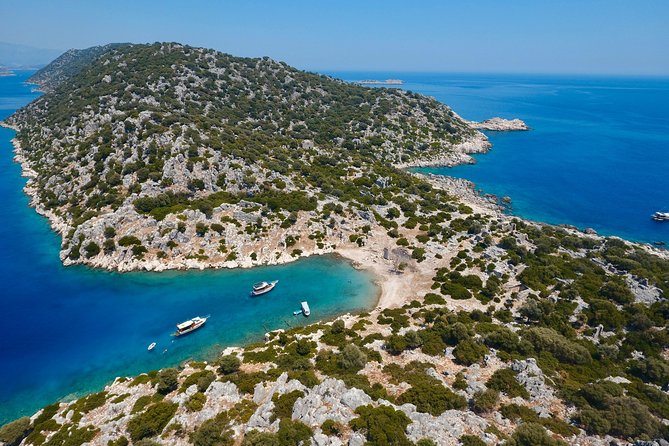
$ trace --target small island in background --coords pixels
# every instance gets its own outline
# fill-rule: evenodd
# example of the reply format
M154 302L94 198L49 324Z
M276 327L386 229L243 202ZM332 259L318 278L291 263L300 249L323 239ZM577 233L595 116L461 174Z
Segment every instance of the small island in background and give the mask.
M361 85L403 85L404 81L399 79L374 80L369 79L367 80L363 80L355 82L354 83Z
M0 76L13 76L14 74L12 71L5 67L1 66L0 67Z

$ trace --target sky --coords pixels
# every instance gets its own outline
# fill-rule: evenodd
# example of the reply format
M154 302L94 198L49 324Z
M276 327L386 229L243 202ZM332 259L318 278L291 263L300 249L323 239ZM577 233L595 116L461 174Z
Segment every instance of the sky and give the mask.
M669 75L669 0L456 0L426 1L329 0L248 0L242 1L156 0L0 0L0 41L57 49L82 48L112 42L134 42L173 41L212 48L239 56L269 56L302 69L317 71L406 71Z

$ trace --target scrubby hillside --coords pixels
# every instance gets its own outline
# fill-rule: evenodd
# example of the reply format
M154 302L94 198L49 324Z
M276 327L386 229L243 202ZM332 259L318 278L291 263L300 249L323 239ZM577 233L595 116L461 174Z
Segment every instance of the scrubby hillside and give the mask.
M229 350L213 363L191 362L183 367L118 379L101 392L70 402L57 403L0 429L0 440L10 444L58 446L101 445L349 445L578 445L643 444L660 445L669 434L669 264L666 253L644 246L516 219L500 212L495 200L479 197L466 181L413 175L396 166L462 160L462 151L485 147L485 140L445 106L429 98L396 90L362 88L298 70L268 59L243 59L173 44L115 48L9 119L19 129L17 155L30 179L27 188L37 208L63 236L63 260L120 269L195 266L234 266L285 261L307 253L339 252L378 273L382 290L380 305L368 313L267 335L265 342Z
M32 178L27 188L38 210L50 218L53 226L63 235L62 257L66 263L84 262L96 266L121 269L273 263L304 253L329 251L364 226L377 224L374 213L421 214L433 213L439 200L428 184L392 166L433 159L462 159L463 151L486 148L485 138L437 100L399 90L362 88L317 74L302 72L270 59L243 59L208 50L169 44L120 46L110 50L60 84L56 89L14 114L7 122L18 128L19 158ZM418 196L431 201L419 206Z
M182 445L296 446L301 445L457 445L560 446L565 444L603 446L614 444L661 445L669 433L669 375L667 323L669 304L661 295L669 289L669 263L619 240L583 237L566 230L476 216L467 226L482 225L485 238L465 237L461 249L434 273L430 284L404 296L404 306L268 334L265 341L242 349L230 348L213 363L191 362L181 368L150 372L133 378L118 378L101 392L67 403L56 403L0 429L0 441L26 445Z
M48 65L35 72L26 82L38 85L41 91L48 92L53 91L58 85L76 74L94 61L104 53L114 48L124 46L124 44L106 44L108 45L97 46L81 50L71 49L59 56Z

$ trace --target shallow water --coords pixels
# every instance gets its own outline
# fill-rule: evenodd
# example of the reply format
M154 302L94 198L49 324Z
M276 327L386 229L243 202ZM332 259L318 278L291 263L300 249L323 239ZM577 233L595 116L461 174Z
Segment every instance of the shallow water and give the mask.
M0 340L0 424L37 409L58 399L98 389L114 378L177 364L186 358L208 358L226 346L260 340L268 330L305 324L345 313L366 310L376 303L377 289L370 274L356 270L348 263L331 256L307 258L287 265L240 270L223 270L151 273L113 273L81 267L62 267L58 255L60 239L49 227L48 222L28 206L28 197L21 191L25 181L20 175L20 167L12 161L11 130L0 128L0 318L4 333ZM0 78L0 120L35 97L22 82L29 74L21 73L19 77ZM198 315L212 315L203 329L177 339L171 337L175 324ZM281 280L275 290L261 297L250 298L248 293L252 284L259 280ZM302 300L308 300L312 313L310 318L292 315ZM147 353L147 345L157 341L156 350Z

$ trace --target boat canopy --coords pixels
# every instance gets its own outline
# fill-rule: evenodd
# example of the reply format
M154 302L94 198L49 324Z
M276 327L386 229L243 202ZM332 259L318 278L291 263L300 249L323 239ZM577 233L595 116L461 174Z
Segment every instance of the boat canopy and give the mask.
M269 285L267 282L263 281L264 282L259 282L253 285L253 289L257 290L260 289L267 287Z
M184 322L176 325L179 330L183 330L190 327L194 322L191 320Z

